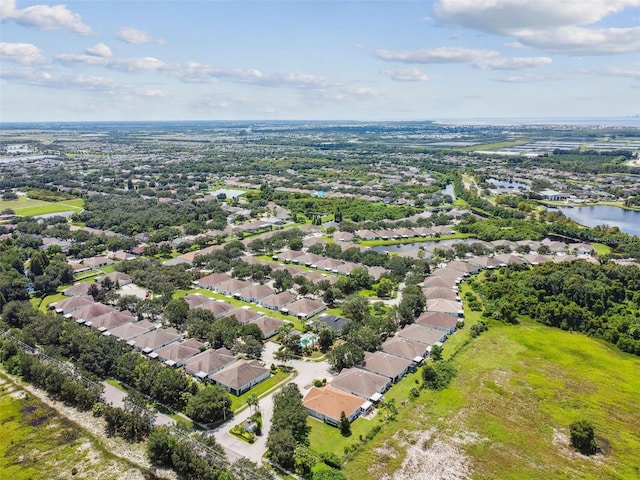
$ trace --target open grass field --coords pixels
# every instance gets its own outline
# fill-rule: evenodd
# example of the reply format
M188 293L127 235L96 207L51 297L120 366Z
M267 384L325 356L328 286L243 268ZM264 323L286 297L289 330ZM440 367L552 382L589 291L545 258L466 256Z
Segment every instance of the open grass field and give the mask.
M422 471L415 464L423 460L444 458L442 476L422 476L418 478L531 479L640 479L640 410L638 403L640 388L640 358L621 353L604 343L579 334L554 329L526 320L518 326L491 323L489 330L460 349L453 360L459 372L449 388L440 392L422 391L419 398L400 410L397 420L386 424L379 435L345 466L348 478L371 479L395 473L397 479L414 478L415 471ZM594 425L597 438L605 453L585 458L573 452L569 446L568 426L576 419L587 419ZM452 476L454 470L462 476Z
M16 480L65 479L73 478L110 480L127 479L142 479L143 475L138 469L115 457L100 445L98 441L74 423L69 421L31 395L21 390L0 372L0 478Z
M34 216L46 214L73 211L77 212L82 211L84 204L84 199L76 199L57 202L48 202L30 199L25 196L23 196L15 200L0 200L0 211L7 209L12 209L16 215L23 216Z

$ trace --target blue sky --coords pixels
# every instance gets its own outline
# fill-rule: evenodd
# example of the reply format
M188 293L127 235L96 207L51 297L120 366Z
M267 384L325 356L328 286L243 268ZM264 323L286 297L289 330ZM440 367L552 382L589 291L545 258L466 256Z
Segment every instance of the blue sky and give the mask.
M640 114L640 0L445 0L423 1L218 1L214 0L58 1L0 0L0 121L45 121L227 119L410 120L461 118L628 116Z

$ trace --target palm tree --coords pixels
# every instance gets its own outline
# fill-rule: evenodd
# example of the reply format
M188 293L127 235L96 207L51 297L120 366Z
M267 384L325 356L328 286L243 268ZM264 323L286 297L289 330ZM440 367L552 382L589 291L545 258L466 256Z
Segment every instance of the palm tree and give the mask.
M256 393L252 393L247 399L247 404L254 413L258 411L259 411L259 398Z

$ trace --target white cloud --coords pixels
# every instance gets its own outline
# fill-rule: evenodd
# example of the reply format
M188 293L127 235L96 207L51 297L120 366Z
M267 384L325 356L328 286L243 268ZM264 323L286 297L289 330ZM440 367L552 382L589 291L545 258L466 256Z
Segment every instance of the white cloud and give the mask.
M92 29L87 25L83 23L80 15L72 12L64 5L35 5L21 9L17 9L15 0L0 0L0 20L6 20L11 19L17 23L25 26L38 28L44 30L67 30L82 35L88 35L92 33Z
M96 91L111 93L121 90L131 89L131 87L121 84L110 78L86 75L62 76L56 77L45 71L33 70L19 70L15 71L2 71L0 74L1 78L18 82L25 84L57 89L70 89Z
M490 70L522 70L539 68L552 62L551 58L545 57L515 57L511 58L499 58L489 59L476 64L474 66L481 69Z
M441 48L419 50L415 51L401 51L379 50L375 51L374 55L381 60L405 63L429 64L438 63L477 63L485 59L497 56L500 53L496 51L453 47L439 47Z
M626 28L595 28L563 27L549 31L524 31L519 34L520 41L530 46L553 52L563 52L580 55L601 55L640 52L640 27Z
M640 68L624 68L620 67L610 66L596 71L598 74L608 76L614 76L632 78L640 81Z
M352 102L376 97L380 96L380 92L374 89L366 87L354 87L337 85L332 88L324 88L315 90L310 93L312 97L317 97L323 101L346 102Z
M626 7L640 7L640 0L486 0L437 0L434 10L439 20L445 24L462 26L493 34L513 36L522 44L554 52L585 55L599 55L623 53L640 51L640 27L628 28L601 28L592 26L609 15L622 12Z
M32 44L26 43L14 43L0 42L0 57L7 59L13 62L25 65L31 65L45 63L46 61L39 48Z
M64 54L60 54L55 57L56 61L68 67L72 67L80 65L95 66L103 66L110 69L128 72L149 72L158 71L164 69L168 65L163 61L152 57L130 58L108 58L92 55Z
M158 89L139 89L136 91L137 95L146 97L155 98L167 98L170 94L166 91Z
M547 81L570 80L576 80L576 73L570 74L548 74L544 75L540 74L532 74L514 75L506 77L498 78L497 77L496 81L504 83L526 83Z
M168 65L163 61L153 57L142 57L140 58L127 58L110 60L107 65L110 68L127 72L149 72L161 70Z
M521 70L541 67L553 61L547 57L524 57L500 58L498 51L450 47L442 47L434 49L411 51L399 51L379 50L374 53L376 57L383 60L403 63L424 64L451 63L467 64L479 69L492 70ZM383 74L391 77L393 70L383 70ZM415 77L419 70L415 69L408 77ZM395 71L401 73L403 71ZM401 78L393 78L398 80Z
M121 87L117 82L110 78L85 75L78 75L70 78L68 81L70 84L81 89L95 91L111 91Z
M85 54L98 57L107 58L112 57L112 51L108 46L103 43L99 43L92 47L85 49Z
M408 68L404 69L387 69L381 70L381 74L390 78L395 81L413 82L416 81L428 81L428 75L423 72L417 68Z
M134 28L128 27L121 27L116 34L116 38L127 43L132 44L152 44L150 43L162 44L166 43L165 40L155 38L146 32L138 30Z
M268 74L256 69L239 69L219 67L203 64L196 62L186 62L178 67L173 67L180 80L186 83L213 83L221 80L225 80L262 86L279 87L306 88L319 88L330 83L323 77L308 74L286 73L274 73Z
M621 12L625 7L640 6L639 0L501 0L438 0L434 7L434 11L439 19L445 23L460 25L492 33L509 35L516 31L523 30L547 30L559 27L575 25L588 25L596 23L611 14Z
M110 59L93 55L77 54L60 54L55 56L55 60L63 65L67 67L72 67L78 65L99 65L104 66L108 65Z
M34 70L12 70L2 69L0 72L0 78L16 81L32 85L43 85L52 80L52 75L46 71Z

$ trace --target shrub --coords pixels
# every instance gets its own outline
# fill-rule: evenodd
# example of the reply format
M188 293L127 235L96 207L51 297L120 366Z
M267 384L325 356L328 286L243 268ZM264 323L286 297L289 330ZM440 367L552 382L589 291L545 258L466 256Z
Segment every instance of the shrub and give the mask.
M457 375L457 371L451 363L447 361L438 361L436 362L429 362L425 363L422 369L422 374L424 385L427 388L434 390L441 390L447 387L453 378Z
M321 452L320 455L321 460L327 465L334 468L340 469L342 465L342 461L335 453L331 452Z
M583 454L588 455L596 453L597 449L597 445L595 438L594 428L592 424L585 420L577 420L570 425L570 429L571 443L574 448Z

